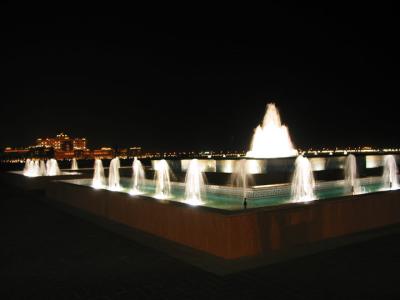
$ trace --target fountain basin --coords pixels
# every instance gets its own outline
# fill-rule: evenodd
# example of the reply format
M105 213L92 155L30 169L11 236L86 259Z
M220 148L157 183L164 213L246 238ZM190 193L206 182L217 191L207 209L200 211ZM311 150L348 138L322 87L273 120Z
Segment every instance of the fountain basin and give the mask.
M269 206L284 205L291 204L294 200L291 194L291 185L288 183L284 184L277 184L253 186L246 187L247 208L257 208ZM198 205L221 210L235 211L243 209L243 188L239 187L215 185L206 184L204 187L201 203L196 203ZM155 184L153 180L145 179L140 192L143 196L182 203L187 203L186 184L182 182L170 182L169 195L165 197L159 197L159 187ZM315 186L315 193L317 201L324 201L330 198L352 195L352 191L348 190L344 180L317 182ZM360 179L362 193L370 193L384 190L381 177L369 177ZM115 191L106 184L100 187L93 187L91 179L86 178L84 179L79 179L63 180L68 183L100 189ZM120 180L120 188L118 191L122 193L133 194L132 187L132 178L122 177Z
M142 195L132 196L124 192L113 192L106 190L94 190L89 186L81 185L67 181L56 181L49 184L46 189L47 196L51 201L59 202L91 214L103 219L118 223L161 239L173 242L220 259L233 261L246 258L280 256L289 252L294 253L299 249L312 246L316 243L325 242L374 229L380 228L400 222L400 191L375 192L351 196L335 197L309 203L289 203L253 208L232 210L220 209L204 206L192 206L179 201L161 200Z

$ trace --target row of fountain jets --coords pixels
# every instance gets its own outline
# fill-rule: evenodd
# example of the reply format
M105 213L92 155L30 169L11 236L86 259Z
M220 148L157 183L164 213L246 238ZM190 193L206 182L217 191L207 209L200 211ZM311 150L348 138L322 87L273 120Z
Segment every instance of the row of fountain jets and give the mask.
M53 176L60 175L61 173L56 159L50 159L45 162L44 160L35 160L27 159L25 165L23 172L24 175L29 177L46 176ZM75 162L76 164L76 159Z
M312 167L309 161L306 157L299 155L295 162L295 168L291 185L291 197L293 201L298 201L302 202L316 199L315 190L315 180L313 174ZM195 204L202 204L202 195L205 191L204 186L205 179L197 159L193 159L190 163L187 172L185 182L185 200L190 203ZM106 187L111 190L116 191L121 190L119 170L120 166L119 158L113 158L110 163L108 180L107 184L101 159L95 159L94 172L92 183L93 188L102 188ZM54 176L62 174L55 159L43 160L32 160L28 159L25 164L24 175L31 177L40 176ZM168 199L171 195L171 191L170 170L167 161L162 160L155 166L155 197L161 199ZM347 157L344 169L344 185L350 189L353 194L358 194L362 192L357 173L356 157L350 153ZM389 189L395 189L399 188L397 173L397 167L395 159L393 155L385 155L384 160L383 174L382 176L384 188ZM246 198L246 193L249 177L247 162L245 159L236 161L234 172L232 174L232 185L242 188L243 194L243 198ZM143 166L139 160L135 158L133 164L132 187L130 193L134 195L142 194L145 183L145 174ZM75 157L72 161L71 169L75 170L79 169Z
M56 159L48 159L46 162L43 160L30 159L28 158L25 163L24 170L23 168L23 173L24 175L29 177L46 176L54 176L61 175L61 171L60 170ZM76 158L72 158L71 170L78 170L78 166Z
M291 184L291 198L293 202L304 202L314 200L317 198L315 194L315 180L313 174L311 163L306 157L299 155L295 162L295 168ZM191 204L198 205L203 203L202 196L205 190L204 188L205 176L197 159L192 159L187 170L185 181L185 201ZM113 158L110 163L108 180L107 184L101 159L95 159L94 173L92 184L93 188L101 188L108 187L108 189L115 191L121 190L119 170L120 166L119 158ZM166 199L171 197L171 192L170 169L167 161L161 160L155 167L155 190L154 197L160 199ZM357 172L356 157L351 154L347 156L344 169L344 185L353 194L358 194L362 192ZM385 155L384 162L382 180L385 189L395 189L399 188L397 173L397 167L395 159L393 155ZM232 175L232 184L237 187L241 188L243 192L243 198L246 199L246 192L250 175L247 169L247 160L243 159L237 161L235 165L235 169ZM133 195L143 194L145 185L145 174L143 166L136 157L133 162L132 186L130 192Z
M304 202L316 199L315 190L315 180L310 162L306 157L299 155L296 160L291 186L291 197L292 201ZM185 201L194 204L202 204L202 196L205 190L204 186L205 178L197 159L190 160L185 181ZM120 162L118 157L111 160L109 170L108 182L107 184L101 159L95 159L94 172L92 183L93 188L107 188L113 191L121 190L119 170L120 166ZM23 174L30 177L41 176L54 176L62 174L55 159L43 160L33 160L27 159ZM171 197L171 190L170 169L167 161L161 160L155 167L155 197L161 199L166 199ZM344 169L344 185L354 194L358 194L362 192L357 172L356 157L351 154L347 156ZM397 167L395 159L393 155L385 155L384 162L382 180L385 189L395 189L399 188L397 173ZM236 162L234 171L232 174L232 185L241 188L243 192L243 198L246 198L246 191L248 186L249 176L247 160L243 159ZM143 190L145 185L145 174L143 166L136 157L133 162L132 188L130 192L133 195L143 194ZM72 170L78 170L78 164L74 157L71 167Z
M95 159L93 180L92 181L92 187L97 189L106 187L110 190L115 191L121 190L119 170L120 166L120 162L118 157L111 160L109 168L108 184L106 184L106 178L104 174L104 168L101 159ZM156 185L155 198L165 199L171 197L171 190L170 169L166 160L162 160L155 166L155 178ZM143 194L143 189L145 185L145 173L141 162L135 156L132 167L132 188L130 192L133 195ZM191 182L198 182L199 186L204 186L203 176L201 172L196 173L201 179L199 178L195 180L188 180ZM191 173L193 173L194 167L189 167ZM194 164L193 159L191 166ZM199 188L199 194L201 192Z

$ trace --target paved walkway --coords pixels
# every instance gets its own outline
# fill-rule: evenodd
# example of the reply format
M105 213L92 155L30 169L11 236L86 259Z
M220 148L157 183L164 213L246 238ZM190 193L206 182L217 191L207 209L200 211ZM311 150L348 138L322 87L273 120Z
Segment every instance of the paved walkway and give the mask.
M93 224L58 210L39 201L39 196L20 192L0 184L1 191L0 210L0 252L1 256L0 271L0 299L263 299L385 299L400 298L399 274L400 270L400 234L391 235L311 256L296 259L282 263L221 277L204 271L155 250L146 247L107 231Z

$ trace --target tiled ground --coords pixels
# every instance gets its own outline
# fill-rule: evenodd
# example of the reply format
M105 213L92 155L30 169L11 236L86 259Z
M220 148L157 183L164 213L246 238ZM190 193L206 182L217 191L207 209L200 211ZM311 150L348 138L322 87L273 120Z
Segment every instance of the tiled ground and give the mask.
M0 299L200 299L380 299L400 298L399 274L400 270L400 234L395 234L311 256L296 259L282 263L221 277L204 271L150 248L146 247L107 231L95 225L60 211L39 201L39 196L20 192L1 184L0 217L0 252L1 256L0 271Z

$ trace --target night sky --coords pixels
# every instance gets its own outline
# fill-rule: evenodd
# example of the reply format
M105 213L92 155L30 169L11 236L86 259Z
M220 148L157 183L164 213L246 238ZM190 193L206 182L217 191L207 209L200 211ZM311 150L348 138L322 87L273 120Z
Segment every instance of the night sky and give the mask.
M87 137L91 148L102 146L122 147L140 145L146 150L248 150L254 128L262 121L267 102L275 102L296 146L309 147L364 145L383 146L399 146L399 110L394 107L399 102L400 70L396 11L391 6L325 7L281 6L247 12L239 10L235 13L202 14L186 13L184 18L176 18L171 15L145 17L138 11L127 16L56 16L36 17L16 16L9 24L5 70L7 78L5 82L6 95L2 100L0 147L32 145L37 137L53 136L62 131L77 137Z

